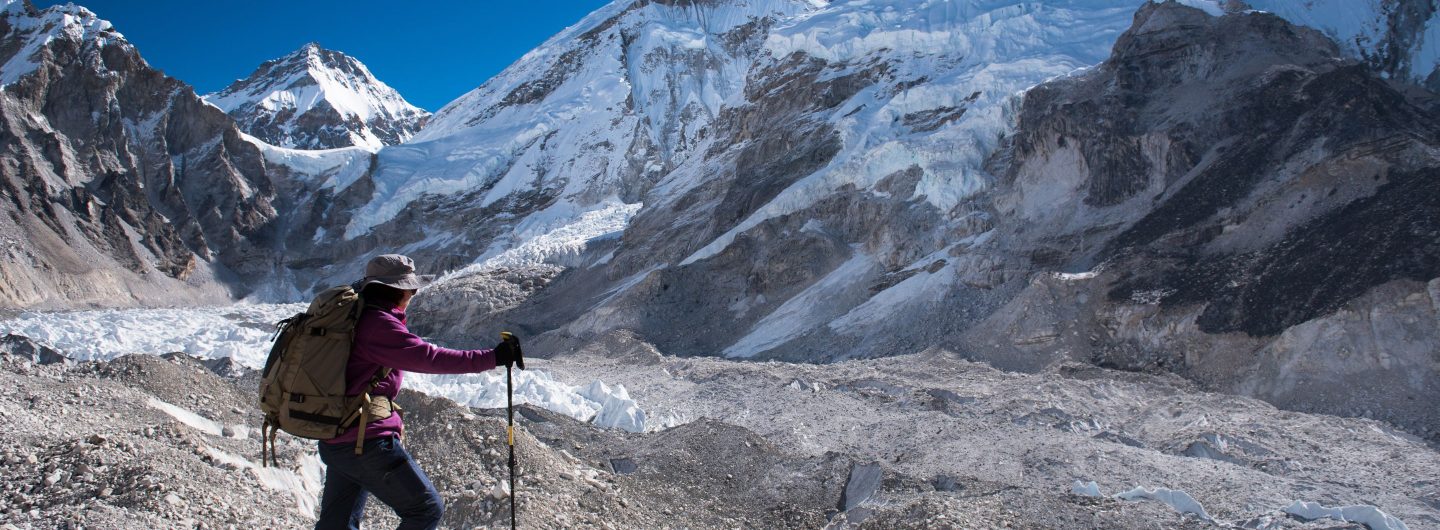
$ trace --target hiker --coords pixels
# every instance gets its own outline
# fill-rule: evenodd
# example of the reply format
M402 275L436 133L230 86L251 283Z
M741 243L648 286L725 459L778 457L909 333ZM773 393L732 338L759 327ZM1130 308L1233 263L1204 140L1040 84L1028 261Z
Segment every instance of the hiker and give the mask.
M393 509L401 519L400 529L436 529L443 513L443 501L423 471L402 445L403 427L399 407L388 402L398 394L404 371L437 374L460 374L481 372L514 363L522 356L517 340L502 341L495 349L453 350L430 344L407 330L405 310L415 292L430 281L415 274L414 261L404 255L390 254L374 257L367 265L364 278L354 285L366 305L355 328L346 374L349 395L358 396L375 380L371 397L397 412L361 426L352 427L336 438L319 441L319 455L327 467L317 529L359 529L367 497L371 494Z

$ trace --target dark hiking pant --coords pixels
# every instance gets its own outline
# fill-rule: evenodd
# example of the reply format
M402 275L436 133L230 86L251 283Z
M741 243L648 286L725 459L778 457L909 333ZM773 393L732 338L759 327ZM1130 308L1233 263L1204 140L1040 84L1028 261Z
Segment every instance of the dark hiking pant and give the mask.
M354 443L338 444L319 443L319 456L327 467L319 518L315 526L316 530L359 529L368 495L373 495L394 510L401 519L400 530L429 530L437 528L444 509L440 496L423 471L419 468L398 439L392 436L365 441L363 455L354 455Z

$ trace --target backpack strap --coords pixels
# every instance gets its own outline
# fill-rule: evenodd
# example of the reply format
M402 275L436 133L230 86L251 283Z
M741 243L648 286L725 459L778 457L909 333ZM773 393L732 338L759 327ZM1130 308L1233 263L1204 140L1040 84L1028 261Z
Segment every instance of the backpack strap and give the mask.
M365 392L361 394L360 398L359 421L357 425L358 430L356 439L355 454L359 455L363 454L363 445L369 421L369 410L371 405L372 399L370 394L380 381L387 377L392 372L392 368L386 367L380 367L372 377L367 386Z
M278 466L278 458L276 452L276 440L279 430L279 425L273 423L267 418L262 425L261 435L262 449L262 467ZM268 447L269 462L267 466L267 445Z
M268 444L266 439L270 425L269 421L267 418L262 424L260 439L262 443L262 453L261 457L262 467L268 467L267 460L267 448Z

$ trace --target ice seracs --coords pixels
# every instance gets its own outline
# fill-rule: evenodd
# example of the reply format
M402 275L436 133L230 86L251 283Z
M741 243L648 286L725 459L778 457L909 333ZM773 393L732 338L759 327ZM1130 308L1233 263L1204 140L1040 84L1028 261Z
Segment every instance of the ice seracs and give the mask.
M0 321L0 336L15 334L58 349L72 359L84 361L110 360L123 355L183 352L207 360L227 358L252 370L263 366L274 335L273 322L305 310L306 304L247 304L228 307L169 309L106 310L63 312L29 312ZM593 378L587 386L570 384L551 375L544 368L514 371L514 403L531 404L605 427L640 433L657 426L646 422L646 413L622 385L612 386ZM502 409L507 403L505 376L499 370L481 373L454 375L406 374L406 387L434 396L449 398L467 406ZM226 427L157 400L148 406L162 410L193 428L214 436L221 436Z
M284 57L266 62L247 78L238 80L222 91L206 96L206 100L234 117L246 132L271 144L286 148L319 149L358 146L373 150L407 141L423 124L430 114L408 103L398 92L375 77L363 63L343 53L322 48L316 43L310 43Z

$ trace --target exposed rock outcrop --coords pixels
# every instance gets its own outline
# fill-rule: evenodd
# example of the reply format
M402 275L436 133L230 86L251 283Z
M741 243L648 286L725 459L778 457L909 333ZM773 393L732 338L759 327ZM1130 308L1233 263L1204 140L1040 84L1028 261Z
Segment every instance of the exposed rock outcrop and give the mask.
M1376 416L1433 436L1440 420L1426 403L1440 398L1435 360L1437 306L1426 284L1440 276L1440 120L1366 67L1343 60L1320 35L1266 14L1250 13L1216 17L1168 4L1142 7L1133 29L1116 43L1115 56L1087 75L1045 84L1027 94L1012 145L1000 157L1010 189L999 195L1002 216L1022 221L1004 241L1047 251L1058 270L1096 269L1094 274L1041 277L967 336L986 359L1033 358L1032 366L1065 356L1129 369L1171 369L1218 389L1266 398L1283 406L1348 415Z
M6 248L0 255L0 305L27 307L123 306L137 304L171 305L204 301L218 302L246 294L244 280L273 270L279 258L272 252L273 193L259 149L245 140L228 117L196 96L190 87L151 68L122 36L88 10L71 5L38 10L28 3L11 3L0 15L0 73L5 85L0 93L0 182L6 201L0 205L0 233Z

